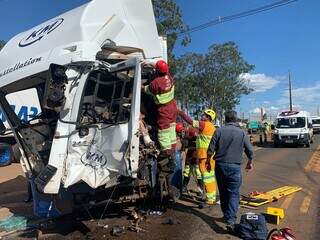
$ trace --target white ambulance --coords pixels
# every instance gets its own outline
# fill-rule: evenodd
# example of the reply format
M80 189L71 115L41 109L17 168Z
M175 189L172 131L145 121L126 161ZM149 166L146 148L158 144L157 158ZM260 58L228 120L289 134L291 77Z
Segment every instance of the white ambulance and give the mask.
M313 132L312 121L311 117L309 113L305 111L286 111L279 113L276 119L275 123L275 127L273 136L274 144L277 147L284 144L288 144L305 145L306 147L310 147L310 145L313 141Z

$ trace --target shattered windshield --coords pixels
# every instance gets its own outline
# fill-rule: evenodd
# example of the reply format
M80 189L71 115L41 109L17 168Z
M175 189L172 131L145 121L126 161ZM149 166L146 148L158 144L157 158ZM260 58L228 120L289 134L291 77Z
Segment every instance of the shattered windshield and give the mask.
M277 123L276 127L279 128L301 128L305 127L306 122L306 118L304 117L295 117L293 118L279 118L277 119Z
M129 69L111 73L107 71L97 70L90 73L85 89L84 95L82 101L82 109L80 119L80 123L105 123L114 124L129 121L130 117L134 75L134 69Z

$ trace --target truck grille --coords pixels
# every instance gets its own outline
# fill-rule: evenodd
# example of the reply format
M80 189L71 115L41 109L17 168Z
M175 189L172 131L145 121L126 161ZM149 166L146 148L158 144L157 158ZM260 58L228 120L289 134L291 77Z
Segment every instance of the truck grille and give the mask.
M281 136L281 139L288 140L293 140L298 139L298 136L294 135L290 135L292 136Z

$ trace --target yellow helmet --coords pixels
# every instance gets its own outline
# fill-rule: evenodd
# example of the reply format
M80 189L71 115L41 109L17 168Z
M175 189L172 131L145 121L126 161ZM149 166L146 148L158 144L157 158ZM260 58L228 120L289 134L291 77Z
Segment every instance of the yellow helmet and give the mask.
M203 112L207 115L210 116L212 121L215 120L216 116L216 114L214 110L210 109L207 109Z

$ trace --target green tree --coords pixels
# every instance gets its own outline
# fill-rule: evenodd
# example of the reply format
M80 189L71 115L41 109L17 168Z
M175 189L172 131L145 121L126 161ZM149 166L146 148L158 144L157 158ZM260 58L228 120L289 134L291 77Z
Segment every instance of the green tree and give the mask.
M157 27L159 35L167 37L168 53L168 60L171 68L171 72L175 73L176 58L173 52L174 47L178 39L178 33L187 29L187 27L184 23L182 17L182 13L178 5L172 0L152 0L154 11L155 16L157 24ZM182 45L186 45L190 40L188 36L178 40Z
M6 43L5 41L1 40L0 41L0 50L3 48Z
M186 53L178 58L176 62L176 72L175 76L176 84L176 94L175 92L176 97L179 101L180 105L185 109L195 108L199 103L198 95L201 90L200 86L198 84L198 78L202 69L201 64L203 56L202 54L190 53Z
M237 46L234 42L229 42L222 44L215 44L209 47L208 52L204 54L191 54L183 55L179 60L177 76L177 98L185 107L187 106L189 111L191 106L192 110L200 111L209 107L215 109L220 116L225 110L229 110L235 107L239 102L241 96L249 94L252 90L248 86L245 80L239 77L241 73L246 73L251 71L254 69L254 65L249 64L242 56Z

